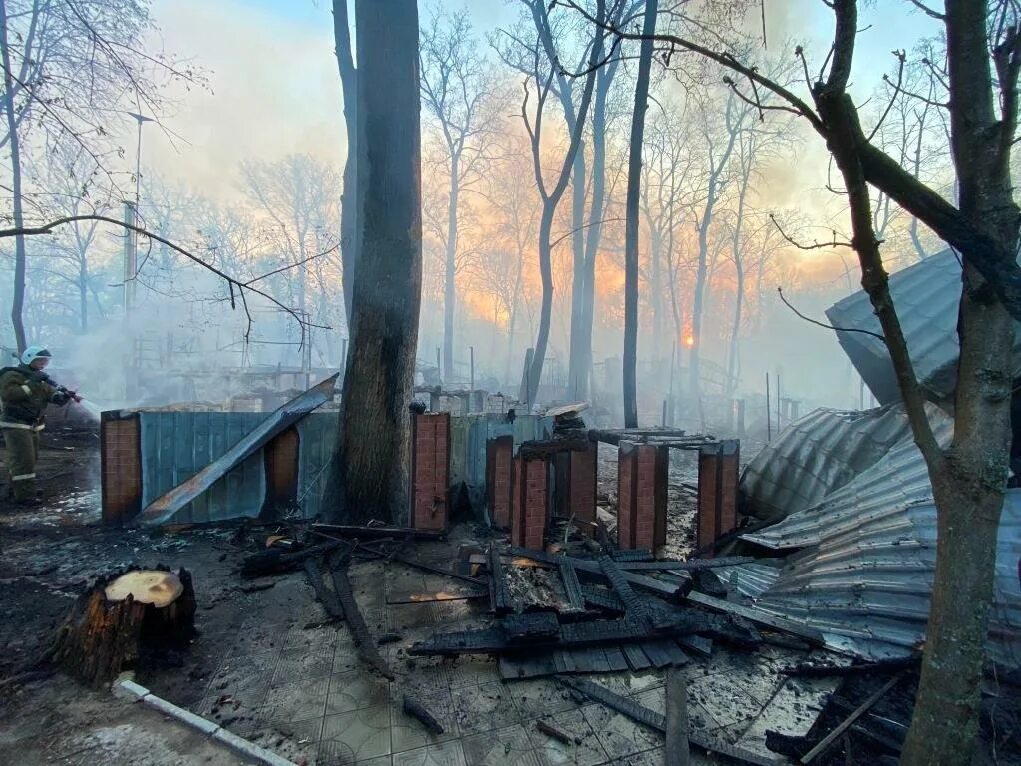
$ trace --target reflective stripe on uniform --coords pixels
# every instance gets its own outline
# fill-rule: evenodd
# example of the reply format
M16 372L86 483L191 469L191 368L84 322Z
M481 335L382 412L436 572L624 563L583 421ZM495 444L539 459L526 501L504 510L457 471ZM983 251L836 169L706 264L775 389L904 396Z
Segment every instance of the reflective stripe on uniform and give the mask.
M44 430L45 425L39 425L35 426L26 424L3 421L0 421L0 429L12 429L36 431L36 432Z
M13 476L11 477L12 481L23 481L37 478L36 477L36 473L31 473L29 474L25 474Z
M31 395L31 389L28 385L24 384L20 386L22 387L21 388L25 393L27 395Z

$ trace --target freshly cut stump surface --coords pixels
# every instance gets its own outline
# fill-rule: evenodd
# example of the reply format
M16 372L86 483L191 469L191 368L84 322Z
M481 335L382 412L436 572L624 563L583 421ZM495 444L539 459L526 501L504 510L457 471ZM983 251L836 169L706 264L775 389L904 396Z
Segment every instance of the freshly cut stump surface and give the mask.
M123 670L136 667L144 657L157 655L161 650L183 648L194 634L195 597L190 574L184 568L175 573L160 569L147 570L131 570L97 581L78 600L59 627L48 655L50 660L78 679L94 687L100 687L112 681Z

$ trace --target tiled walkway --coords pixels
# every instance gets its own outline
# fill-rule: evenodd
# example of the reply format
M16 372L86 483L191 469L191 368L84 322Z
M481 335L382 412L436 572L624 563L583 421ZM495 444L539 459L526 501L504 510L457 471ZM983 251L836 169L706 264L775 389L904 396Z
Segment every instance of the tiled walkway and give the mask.
M276 587L294 590L284 614L252 615L223 648L223 658L195 711L297 762L304 756L309 766L360 764L376 766L522 766L662 763L662 737L601 705L576 703L552 680L501 682L494 660L478 657L451 660L406 657L404 649L435 631L485 623L486 600L386 606L387 599L451 586L445 577L418 574L403 567L360 563L351 570L356 596L375 636L394 631L402 641L381 648L398 677L392 682L364 670L346 626L305 627L324 616L301 575L279 578ZM786 663L765 653L732 655L717 648L712 658L688 666L690 724L761 751L765 727L802 732L815 717L818 688L796 689L777 680L776 667ZM592 678L618 692L633 696L643 704L663 712L664 696L662 675L623 673ZM803 720L765 721L759 713L772 700L796 693ZM401 703L406 693L423 703L441 723L445 733L436 736L404 714ZM576 738L574 744L562 744L535 729L541 716ZM693 763L710 763L693 752Z

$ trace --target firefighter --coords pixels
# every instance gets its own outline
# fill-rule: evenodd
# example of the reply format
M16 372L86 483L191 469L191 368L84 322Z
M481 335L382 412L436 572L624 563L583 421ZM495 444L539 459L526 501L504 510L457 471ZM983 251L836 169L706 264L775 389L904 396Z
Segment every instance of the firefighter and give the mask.
M2 405L0 424L7 450L7 463L11 484L8 492L20 506L38 504L35 487L35 468L38 454L40 432L44 427L44 413L48 404L64 405L72 400L81 401L76 393L56 384L44 371L51 358L51 353L42 346L31 346L20 356L20 366L0 368L0 401Z

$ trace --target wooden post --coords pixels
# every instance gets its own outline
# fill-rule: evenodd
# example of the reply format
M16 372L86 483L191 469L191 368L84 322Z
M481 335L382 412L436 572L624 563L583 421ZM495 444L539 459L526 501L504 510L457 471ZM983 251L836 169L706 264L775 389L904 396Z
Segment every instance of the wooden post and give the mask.
M771 442L771 424L770 401L770 388L769 375L767 371L766 376L766 404L767 426L767 442Z
M686 674L684 667L671 667L667 669L666 684L665 733L664 762L665 766L689 766L690 758L688 735L688 724Z

